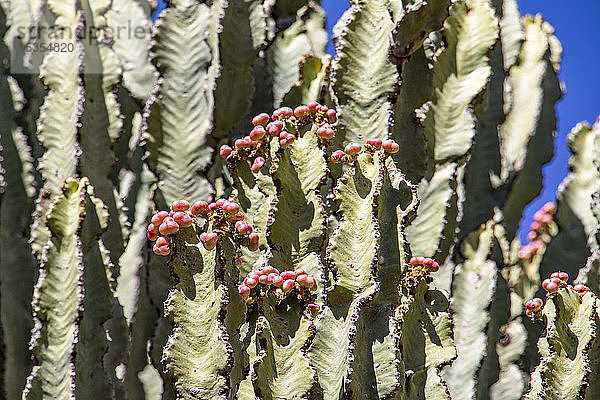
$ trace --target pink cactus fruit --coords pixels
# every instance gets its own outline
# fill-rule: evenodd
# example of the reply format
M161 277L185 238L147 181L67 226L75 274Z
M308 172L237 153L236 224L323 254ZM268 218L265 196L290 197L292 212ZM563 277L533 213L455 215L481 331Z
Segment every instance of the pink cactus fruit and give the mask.
M538 298L535 298L528 300L525 305L528 310L536 311L540 309L542 307L543 303L542 299Z
M294 109L294 115L298 118L302 118L307 116L310 114L310 110L307 106L303 105L299 106Z
M567 273L560 271L556 271L558 272L553 272L550 276L550 278L557 278L566 283L567 282L569 278Z
M308 102L307 107L311 113L312 114L314 114L321 105L317 102L315 101L313 101L309 103Z
M182 211L186 211L190 209L190 203L184 200L174 200L171 206L171 210L174 212Z
M582 284L578 284L573 286L573 290L581 294L587 292L591 291L590 290L588 287Z
M382 141L382 147L386 153L394 154L395 153L399 151L399 145L394 141L390 139L388 139Z
M255 126L263 126L263 127L267 125L269 121L269 115L266 113L262 113L260 114L259 114L252 119L252 124Z
M157 241L156 242L153 247L153 252L158 255L167 255L169 254L171 250L169 246L169 244L166 238L164 237L158 237Z
M377 149L381 148L382 144L382 140L381 139L373 138L367 140L367 144Z
M553 214L556 210L556 204L552 202L546 202L542 208L543 211L547 213Z
M412 265L422 265L424 262L425 258L421 256L415 256L411 258L409 262Z
M434 260L430 258L425 258L423 262L423 265L427 267L430 271L435 272L437 272L439 269L439 264Z
M242 212L238 212L231 217L233 221L240 221L244 219L244 214Z
M210 251L211 250L215 248L218 240L218 234L214 232L205 232L201 234L199 238L203 245L205 249Z
M252 288L256 287L258 284L258 276L248 276L248 277L244 279L244 283L247 287Z
M273 121L267 125L267 130L270 135L274 137L279 137L279 134L283 131L284 125L282 121Z
M159 227L159 231L161 235L168 235L177 233L179 230L179 226L172 217L166 217L163 221Z
M147 236L149 240L153 241L157 240L158 236L158 231L156 225L155 225L152 223L148 225L147 232Z
M227 213L231 215L234 215L238 213L240 208L238 204L234 202L230 201L226 201L223 205L223 210Z
M291 108L287 107L281 107L273 112L273 114L272 119L275 120L288 118L292 116L293 115L293 111Z
M542 282L542 286L546 291L550 293L554 293L557 292L560 287L560 285L562 281L558 278L554 277L555 278L550 278L546 279Z
M259 125L253 128L249 135L252 140L259 140L263 138L266 134L266 130L263 126Z
M350 143L346 145L344 149L344 152L349 155L354 155L358 154L362 150L362 146L360 144L354 143Z
M237 231L241 234L249 234L252 232L252 228L247 222L243 221L238 221L235 223L235 227Z
M154 214L151 220L151 222L155 225L159 226L163 221L165 218L169 216L169 213L166 211L159 211L158 213Z
M315 132L316 136L322 139L326 139L328 140L332 139L335 135L335 133L329 124L322 124Z
M287 279L286 281L285 279L282 285L282 288L284 292L290 292L295 286L295 281L291 279Z
M265 159L264 158L259 156L255 158L251 167L252 172L256 172L255 173L259 171L265 163Z
M292 271L284 271L280 273L280 276L285 280L294 280L295 278L295 273Z
M174 213L172 218L174 219L174 220L180 227L185 228L191 226L193 221L190 215L184 212L178 211Z
M226 145L223 145L220 147L219 154L221 157L226 158L231 154L233 150L230 146Z
M331 161L335 163L342 162L343 159L345 155L344 151L340 150L337 150L333 152L331 156Z
M223 198L219 198L221 199L216 200L215 204L217 208L222 208L227 201L228 203L228 200Z
M337 114L335 110L331 109L328 109L326 113L327 118L330 124L334 124L337 120Z

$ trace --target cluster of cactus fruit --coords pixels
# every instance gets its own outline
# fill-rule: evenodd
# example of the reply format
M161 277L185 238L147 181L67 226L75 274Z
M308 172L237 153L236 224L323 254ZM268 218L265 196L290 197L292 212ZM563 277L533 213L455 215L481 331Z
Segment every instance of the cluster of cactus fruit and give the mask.
M325 55L325 18L318 1L169 1L152 30L150 16L157 2L144 0L56 1L0 2L0 251L0 399L221 399L492 399L515 400L598 398L600 331L600 122L576 125L569 135L570 170L553 201L536 212L524 245L518 235L524 209L542 190L542 167L551 160L556 124L554 106L563 92L558 73L561 49L551 27L540 17L520 17L516 0L354 1L334 30L336 58ZM22 49L44 42L73 46L74 51L22 54ZM109 40L88 41L79 35L88 26L100 25ZM111 35L109 27L129 24L146 36ZM75 37L45 37L41 28L52 24Z
M244 221L244 214L240 210L239 204L225 199L219 199L214 202L197 201L192 204L185 200L175 200L172 204L169 211L160 211L154 214L147 229L147 236L150 241L156 241L153 247L154 253L158 255L170 255L173 236L183 228L187 228L193 225L200 227L211 228L211 231L203 231L198 238L207 250L212 250L216 245L219 239L225 235L229 235L236 244L246 247L251 251L259 250L259 236L253 230L251 225Z
M567 273L560 271L556 271L551 274L550 277L544 280L541 285L543 289L547 292L547 298L552 298L562 288L569 288L582 295L590 291L588 287L582 284L576 284L572 286L568 284L569 277ZM533 319L541 319L541 313L544 303L541 298L536 297L527 301L525 304L525 315Z

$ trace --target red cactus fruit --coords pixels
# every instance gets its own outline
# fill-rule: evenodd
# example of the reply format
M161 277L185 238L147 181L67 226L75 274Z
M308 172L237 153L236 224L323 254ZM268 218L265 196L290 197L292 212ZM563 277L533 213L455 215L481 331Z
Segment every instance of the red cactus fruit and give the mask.
M302 105L297 107L294 109L294 114L297 118L301 118L306 116L310 114L310 109L306 106Z
M229 214L235 214L239 212L239 206L237 203L230 201L226 201L223 205L223 210Z
M259 248L259 236L258 234L253 232L254 233L250 233L248 237L249 238L249 242L248 249L251 251L257 251Z
M344 149L344 152L349 155L354 155L358 154L362 150L362 146L360 144L354 143L350 143L346 145Z
M281 107L273 112L272 118L273 120L277 120L291 117L293 115L293 111L291 108L287 107Z
M542 208L543 211L547 213L553 214L556 210L556 204L552 202L546 202Z
M147 236L149 240L153 241L157 240L158 236L158 231L156 225L155 225L152 223L148 225L147 232Z
M290 279L294 280L295 278L295 273L292 271L284 271L280 273L281 277L285 280L289 280Z
M269 121L269 115L266 113L261 113L253 118L252 120L252 124L256 126L266 126Z
M250 277L250 276L244 279L244 284L250 288L253 288L257 286L258 282L258 277Z
M292 290L295 286L295 281L290 279L288 279L284 281L282 285L282 288L284 292L288 292Z
M591 291L590 290L588 287L582 284L578 284L574 286L573 285L573 290L579 293L583 293Z
M528 300L525 305L527 309L536 311L540 309L542 307L543 303L542 299L538 298L535 298Z
M175 212L182 211L186 211L190 209L190 203L185 200L174 200L171 206L171 210Z
M222 208L227 201L228 203L228 200L223 198L217 199L215 203L217 208Z
M317 137L328 140L333 138L335 134L335 133L329 124L324 124L318 128L315 133Z
M282 121L274 121L270 123L269 123L266 128L269 134L274 137L279 137L279 135L282 131L284 127L284 125Z
M314 101L308 103L307 107L312 114L314 114L315 113L317 109L320 105L318 102Z
M263 138L266 134L267 133L264 127L260 125L253 128L249 135L252 140L259 140Z
M549 279L545 279L542 283L542 287L548 292L553 293L557 292L560 287L561 280L558 278L547 278Z
M174 213L173 218L176 223L182 228L184 228L188 227L192 225L192 219L189 214L179 211Z
M169 246L169 244L166 238L164 237L158 237L157 241L153 247L153 252L158 255L167 255L169 254L171 250Z
M334 162L342 162L343 159L345 155L344 151L340 150L337 150L333 152L331 156L331 161Z
M550 276L550 278L557 278L561 280L562 281L567 282L569 278L567 273L560 271L556 271L558 272L553 272Z
M241 212L239 212L232 216L232 220L235 221L240 221L244 219L244 214Z
M313 318L314 318L318 315L320 308L320 306L316 304L309 304L307 307L308 310Z
M237 221L235 225L235 227L238 232L242 234L249 234L252 232L252 228L247 222L243 221Z
M233 150L230 146L226 145L222 145L220 148L220 149L219 153L221 157L226 158L231 154Z
M179 231L179 226L172 217L166 217L163 221L159 227L159 230L160 234L164 235L168 235L176 233Z
M367 144L376 148L377 149L379 149L382 145L382 140L380 139L376 139L377 138L373 139L367 139Z
M337 120L337 115L335 110L331 109L329 109L328 111L327 109L326 115L329 122L329 123L334 124Z
M218 240L218 236L217 233L213 232L205 232L201 234L199 238L206 250L210 250L214 249L216 245Z
M154 214L151 220L151 222L155 225L159 226L165 218L169 216L169 213L166 211L159 211L158 213Z
M390 153L391 154L395 153L399 151L399 145L394 141L390 139L388 139L382 141L382 147L386 153Z
M252 172L256 172L255 173L259 171L265 163L265 159L264 158L260 156L255 158L251 167Z

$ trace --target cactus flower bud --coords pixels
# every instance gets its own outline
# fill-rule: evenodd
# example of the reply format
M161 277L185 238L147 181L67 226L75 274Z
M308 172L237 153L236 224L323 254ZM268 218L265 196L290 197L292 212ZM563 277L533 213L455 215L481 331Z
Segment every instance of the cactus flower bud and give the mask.
M337 115L335 110L331 109L329 109L328 111L327 109L326 115L329 122L329 123L334 124L337 120Z
M173 218L176 223L181 227L184 228L188 227L192 225L192 219L189 214L179 211L174 213Z
M251 167L252 172L256 172L255 173L259 171L265 163L265 159L264 158L260 156L255 158Z
M557 292L560 286L561 280L557 278L548 278L550 279L545 279L542 283L542 287L547 291L550 293L553 293Z
M169 216L169 213L166 211L161 211L153 215L151 222L155 225L160 225L165 218Z
M382 146L382 141L381 139L373 138L367 140L367 144L378 149Z
M229 201L225 201L223 205L223 210L228 213L231 214L235 214L239 212L239 206L237 203Z
M294 111L294 115L298 118L301 118L306 116L309 115L310 111L310 109L306 106L302 105L297 107L296 107Z
M226 158L230 155L233 150L230 146L226 145L222 145L220 148L220 149L219 153L221 157Z
M282 285L282 290L285 292L290 292L295 286L295 281L290 279L286 280L285 280Z
M189 202L188 202L184 200L176 200L172 203L171 208L172 212L185 211L189 210L190 206Z
M338 162L342 162L343 159L345 155L344 151L341 150L337 150L333 152L331 156L331 161L336 163Z
M208 203L205 201L196 201L192 206L190 211L192 215L206 217L208 212Z
M561 280L562 281L567 282L569 278L567 273L560 271L559 271L552 273L550 276L550 278L557 278Z
M334 137L335 133L329 124L324 124L318 128L315 133L317 137L321 138L322 139L331 139Z
M269 115L266 113L261 113L253 118L252 120L252 124L255 126L266 126L269 121Z
M344 152L349 155L354 155L358 154L362 150L362 146L360 144L354 143L350 143L346 145L344 149Z
M164 237L159 237L153 247L153 252L158 255L167 255L169 254L171 250L168 243L167 239Z
M323 105L319 105L317 108L317 111L322 112L320 113L326 114L328 111L329 110L327 106Z
M152 222L148 227L147 230L147 236L149 240L153 241L157 240L158 236L158 233L156 225L155 226Z
M218 240L218 236L217 233L213 232L205 232L201 234L199 238L206 250L210 250L214 249L216 245Z
M269 281L268 275L261 275L259 278L259 282L262 284L270 284L270 279Z
M574 286L573 285L573 290L579 293L583 293L591 291L590 290L588 287L582 284L578 284Z
M265 136L266 132L265 128L263 126L259 125L257 126L255 126L250 133L250 138L254 140L259 140L263 138Z
M173 234L178 232L179 230L179 226L172 217L168 217L163 220L163 221L159 227L159 230L160 234L165 235Z
M382 141L382 147L386 153L390 153L391 154L395 153L399 151L399 145L394 141L390 139L389 139Z

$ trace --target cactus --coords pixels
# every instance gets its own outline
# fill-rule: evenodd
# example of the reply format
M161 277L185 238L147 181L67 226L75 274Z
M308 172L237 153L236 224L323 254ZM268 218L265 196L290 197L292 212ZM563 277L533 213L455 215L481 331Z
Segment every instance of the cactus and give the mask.
M541 168L552 158L556 121L554 106L563 91L557 76L562 48L543 17L521 17L515 0L353 1L334 29L335 57L324 54L327 38L319 1L171 0L154 25L149 17L158 4L144 0L80 1L4 1L0 5L0 202L0 398L84 398L137 399L493 399L598 398L598 308L600 257L600 125L577 124L569 136L570 172L557 193L557 200L536 212L525 244L516 237L524 207L541 191ZM62 27L73 34L60 37L39 28ZM71 51L49 51L63 45Z

